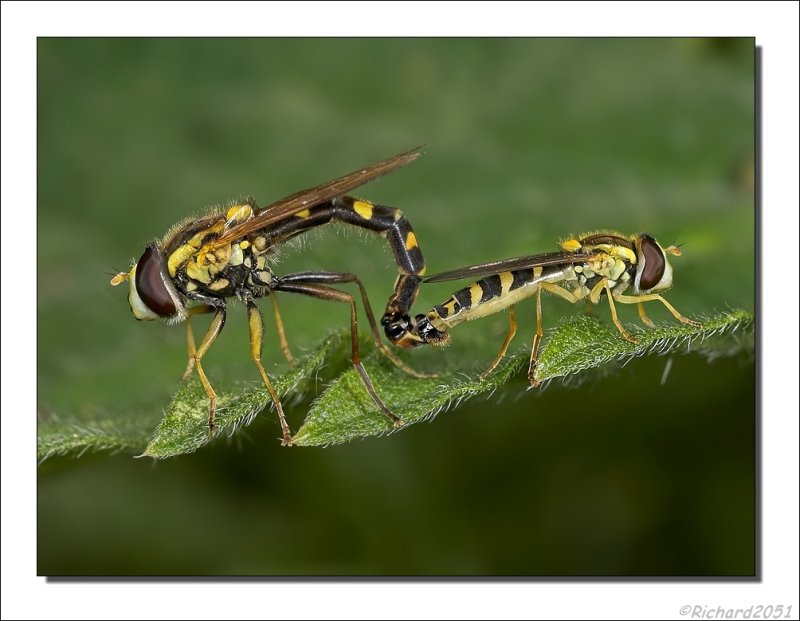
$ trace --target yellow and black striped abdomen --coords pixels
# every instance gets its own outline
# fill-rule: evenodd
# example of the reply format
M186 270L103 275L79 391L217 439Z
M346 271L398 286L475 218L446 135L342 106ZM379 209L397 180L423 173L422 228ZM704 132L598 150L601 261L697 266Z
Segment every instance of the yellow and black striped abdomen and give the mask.
M486 277L458 291L441 304L435 306L426 314L432 325L438 330L444 331L464 321L470 321L505 309L535 294L541 282L561 280L564 276L565 268L556 266L527 268L511 271L506 271Z
M398 267L399 275L395 285L395 291L388 301L386 315L407 315L415 300L421 278L425 273L425 262L415 234L409 221L399 209L375 204L348 196L344 196L314 206L296 213L292 216L271 225L264 233L274 245L313 228L332 222L341 223L372 231L387 239Z

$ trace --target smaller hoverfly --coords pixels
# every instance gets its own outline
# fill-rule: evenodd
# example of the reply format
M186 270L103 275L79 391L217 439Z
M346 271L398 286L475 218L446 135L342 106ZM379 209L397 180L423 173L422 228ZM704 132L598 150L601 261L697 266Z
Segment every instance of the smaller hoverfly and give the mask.
M663 248L651 235L641 234L625 238L616 233L602 232L579 239L571 239L561 243L562 251L504 260L462 268L426 277L423 282L439 282L479 277L475 283L456 292L448 299L403 325L396 324L390 332L387 325L386 336L398 347L413 348L424 344L443 345L449 340L448 330L460 323L509 309L510 326L499 353L480 377L485 378L499 364L516 332L515 305L526 298L536 295L537 330L533 340L528 376L533 387L539 385L534 376L539 345L543 334L541 304L541 291L557 295L573 303L583 300L595 305L606 294L614 324L625 339L633 343L638 342L623 326L618 319L615 303L637 304L640 319L649 327L654 327L643 306L644 302L659 301L681 322L695 326L702 325L683 316L657 292L671 288L673 272L666 255L681 256L681 250L674 246Z
M416 160L422 153L414 149L315 187L295 193L264 208L258 208L252 199L233 203L229 208L186 220L173 227L163 238L150 244L129 271L117 274L110 282L115 286L127 280L130 284L128 301L136 320L164 319L169 323L187 322L188 360L184 380L196 369L209 400L208 427L215 431L216 394L202 367L202 359L223 328L226 318L226 298L236 297L246 305L250 335L251 356L276 408L282 431L282 443L290 446L292 438L280 400L261 361L263 319L254 299L269 296L273 304L277 334L287 362L293 364L276 299L276 292L296 293L318 299L349 304L353 364L373 401L396 428L404 423L388 408L376 391L360 359L358 342L356 305L353 296L330 285L354 283L358 288L376 345L398 367L416 377L428 377L410 369L383 344L363 285L355 274L321 271L276 275L269 266L277 247L300 234L330 222L338 222L376 232L389 241L400 274L381 321L385 326L407 321L409 309L415 300L425 267L423 257L411 225L400 210L347 196L347 192ZM198 347L195 342L191 327L191 316L213 312L211 324Z

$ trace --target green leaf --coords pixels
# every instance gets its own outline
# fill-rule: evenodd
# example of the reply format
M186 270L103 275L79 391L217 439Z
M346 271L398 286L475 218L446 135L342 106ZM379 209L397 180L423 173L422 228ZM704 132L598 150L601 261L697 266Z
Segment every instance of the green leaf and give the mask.
M218 392L216 416L217 430L215 434L210 433L207 423L208 413L208 399L200 381L194 374L190 380L183 382L142 456L164 458L192 452L216 438L231 434L241 425L248 425L260 411L273 403L265 387L261 384L232 392ZM333 359L340 359L345 337L345 333L337 333L328 337L318 348L298 362L295 367L283 375L271 377L274 387L281 396L288 395L298 400L313 382L313 377L326 361L330 366Z
M738 310L723 313L712 318L700 318L703 324L701 328L674 322L632 332L639 344L633 344L623 339L614 327L591 317L583 316L567 321L558 327L539 356L536 375L537 380L542 381L574 374L615 361L650 354L666 354L700 352L709 356L732 355L744 349L753 348L753 312Z
M269 394L261 384L218 392L217 415L218 431L212 435L207 428L208 400L199 380L195 377L181 384L150 442L153 419L143 416L87 422L51 416L39 423L38 454L40 462L54 456L101 450L138 451L147 444L142 456L165 458L193 452L217 438L232 435L240 426L249 424L257 414L272 404ZM540 382L583 375L590 370L617 365L636 356L699 353L711 359L753 350L754 315L751 311L734 310L704 320L702 328L672 322L633 333L640 342L635 345L621 338L613 326L593 317L581 316L562 322L543 340L535 377ZM313 404L305 421L293 439L300 446L323 446L397 431L369 397L355 369L348 368L349 334L342 332L331 335L287 373L271 378L279 393L296 401L311 390L324 364L329 376L336 378ZM514 377L527 372L529 351L509 355L487 379L467 374L458 357L447 358L446 372L433 379L412 379L376 351L364 361L371 379L386 404L405 420L405 428L475 396L495 391Z
M568 320L557 327L542 345L535 377L540 382L575 375L587 370L627 360L636 356L699 352L711 358L753 350L754 315L751 311L735 310L704 319L702 328L673 322L651 329L640 330L634 333L639 342L635 345L623 339L613 327L595 318L584 316ZM471 397L496 390L528 366L528 352L509 356L490 376L483 380L477 377L463 377L463 369L450 368L449 372L435 379L413 380L377 354L371 356L367 366L374 385L389 407L403 418L406 426L426 419ZM336 379L313 405L305 422L294 438L296 445L309 446L338 444L362 437L385 434L395 430L368 397L355 371L349 370Z
M146 444L153 425L143 425L142 419L127 418L99 419L88 422L69 417L63 417L52 414L40 415L38 424L37 457L40 463L52 457L73 454L79 456L87 452L104 450L117 451L138 451Z

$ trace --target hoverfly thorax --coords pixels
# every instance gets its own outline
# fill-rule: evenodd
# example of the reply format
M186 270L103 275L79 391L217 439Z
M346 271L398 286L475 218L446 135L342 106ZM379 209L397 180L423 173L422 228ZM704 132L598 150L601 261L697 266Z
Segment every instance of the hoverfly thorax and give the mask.
M672 285L672 268L667 258L666 254L672 254L680 257L680 252L674 245L664 249L651 235L641 234L635 237L637 264L634 285L636 293L645 293L669 289Z
M163 256L156 244L151 244L146 249L139 261L131 267L130 272L118 274L112 281L112 285L119 284L125 280L129 280L130 284L128 300L132 313L137 320L146 321L162 318L172 322L180 322L187 316L184 302L166 271Z

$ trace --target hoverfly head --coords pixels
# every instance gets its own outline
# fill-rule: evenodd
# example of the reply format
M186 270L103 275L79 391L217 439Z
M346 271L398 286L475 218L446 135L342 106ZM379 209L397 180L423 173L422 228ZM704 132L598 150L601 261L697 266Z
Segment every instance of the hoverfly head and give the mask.
M677 247L671 246L665 249L652 236L645 234L640 234L635 240L637 259L637 265L634 285L637 293L646 293L654 291L666 290L672 286L672 268L666 255L671 254L679 257L681 253Z
M182 321L186 316L186 310L183 302L171 279L167 275L162 254L155 244L150 244L138 262L134 264L129 272L122 272L113 277L110 284L116 286L127 280L130 284L128 299L132 313L137 320L151 320L162 318L172 322Z

